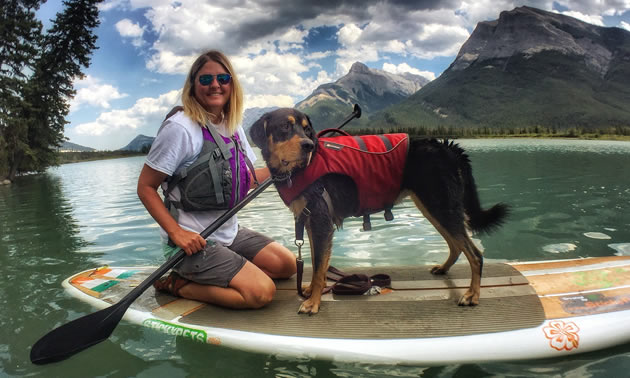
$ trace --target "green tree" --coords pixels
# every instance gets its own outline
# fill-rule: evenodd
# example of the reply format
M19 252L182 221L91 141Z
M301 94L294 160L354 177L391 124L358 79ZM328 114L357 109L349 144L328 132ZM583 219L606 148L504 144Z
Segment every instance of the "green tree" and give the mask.
M103 0L65 0L63 11L57 14L51 27L44 36L30 77L23 89L19 118L27 130L20 130L20 139L14 159L9 161L10 167L9 178L22 171L43 171L49 166L57 164L57 157L55 150L63 141L63 133L69 108L69 100L76 94L72 82L84 76L82 69L89 66L91 53L96 48L96 36L92 33L99 24L97 4Z
M26 127L19 119L19 114L23 99L23 89L32 70L41 40L42 24L37 20L35 12L43 1L39 0L0 0L1 4L0 9L0 178L8 176L10 161L14 160L19 150L28 147L24 142L26 138Z

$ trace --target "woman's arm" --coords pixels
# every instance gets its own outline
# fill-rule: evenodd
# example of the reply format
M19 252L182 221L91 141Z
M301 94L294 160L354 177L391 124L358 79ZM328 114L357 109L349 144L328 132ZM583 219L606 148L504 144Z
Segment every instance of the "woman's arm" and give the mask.
M200 250L206 245L206 241L197 233L182 229L171 215L164 205L157 191L161 183L166 179L167 175L152 168L145 164L143 167L138 180L137 191L138 196L149 213L161 227L165 230L172 241L184 250L188 256Z

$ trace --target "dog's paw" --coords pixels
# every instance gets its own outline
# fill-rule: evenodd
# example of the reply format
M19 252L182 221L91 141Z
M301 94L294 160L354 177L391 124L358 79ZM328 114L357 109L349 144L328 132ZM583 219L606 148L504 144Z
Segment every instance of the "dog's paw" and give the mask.
M460 299L458 303L459 306L475 306L479 304L479 294L475 294L470 290L468 290Z
M446 274L448 270L446 269L441 265L437 265L432 268L430 272L435 275L442 275Z
M316 303L310 299L306 299L301 305L298 311L298 314L306 314L313 315L319 312L319 303Z

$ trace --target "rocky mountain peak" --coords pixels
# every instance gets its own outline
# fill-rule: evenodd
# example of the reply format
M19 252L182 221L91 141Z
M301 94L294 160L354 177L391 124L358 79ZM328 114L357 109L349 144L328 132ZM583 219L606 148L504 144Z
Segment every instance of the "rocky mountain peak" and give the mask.
M368 67L364 64L360 62L355 62L351 67L349 73L364 74L370 74L371 72L369 67Z
M566 55L576 55L582 57L587 67L603 76L607 73L610 63L614 56L614 48L618 43L612 40L617 37L606 32L607 28L596 26L571 17L530 7L522 6L509 11L502 11L498 20L479 23L468 40L462 47L450 69L455 70L462 70L475 63L490 59L496 59L509 58L517 54L522 54L526 57L530 57L540 52L550 50L557 51Z
M422 86L430 81L422 76L407 73L400 75L387 72L382 70L370 68L361 62L355 62L351 67L348 73L333 83L324 84L317 88L309 97L297 104L296 108L302 110L312 107L318 102L325 100L333 101L350 106L357 102L367 112L378 110L393 103L400 101L419 90Z

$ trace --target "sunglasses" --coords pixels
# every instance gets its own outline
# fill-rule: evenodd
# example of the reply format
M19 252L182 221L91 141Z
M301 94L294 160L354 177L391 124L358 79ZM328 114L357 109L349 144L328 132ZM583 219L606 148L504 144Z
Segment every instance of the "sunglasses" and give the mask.
M230 83L231 79L231 75L226 73L222 73L224 74L213 75L209 74L201 75L199 77L199 82L202 86L206 86L211 84L213 81L215 76L216 76L217 82L222 85L226 85Z

